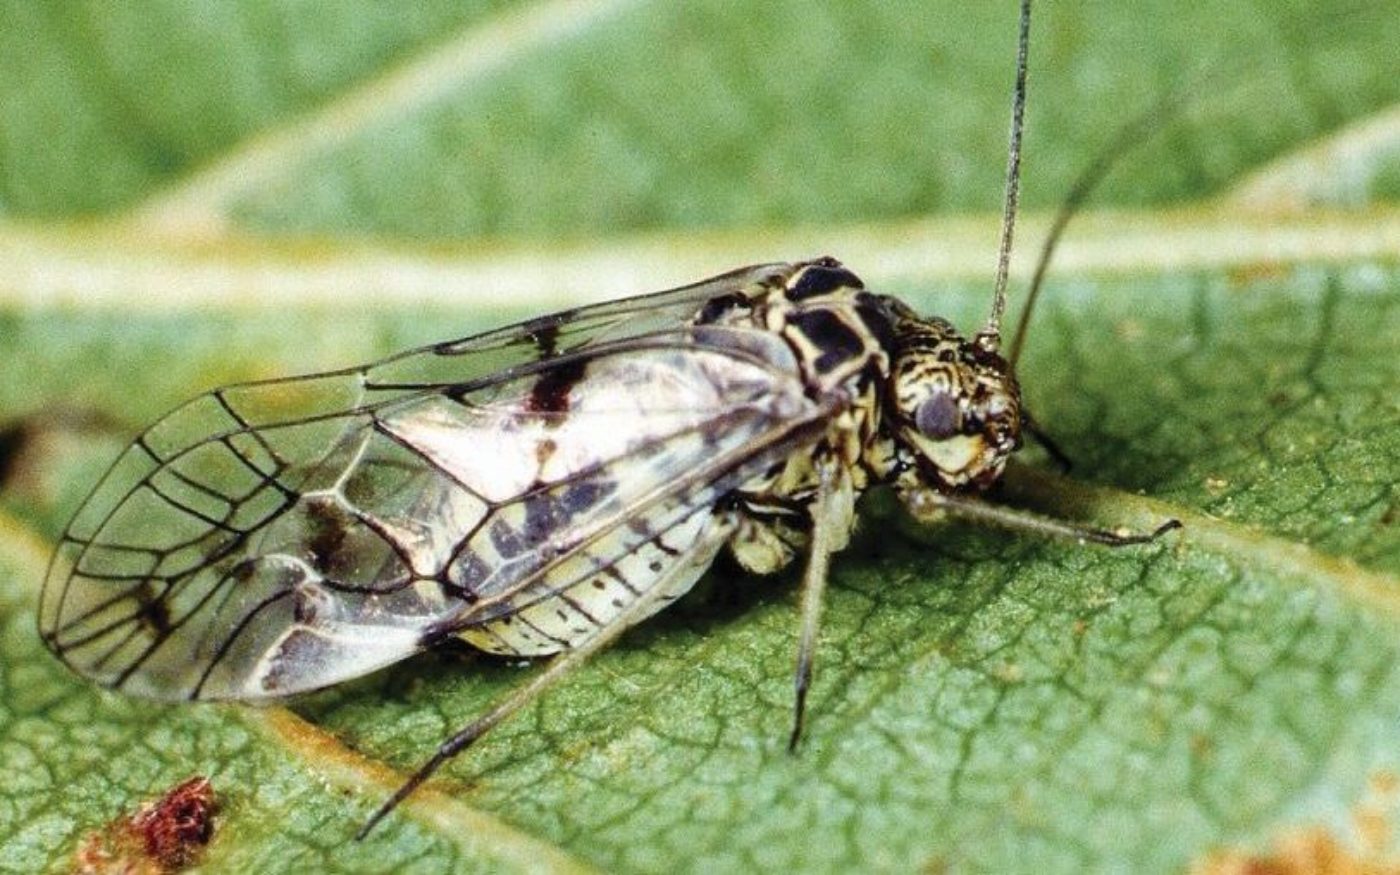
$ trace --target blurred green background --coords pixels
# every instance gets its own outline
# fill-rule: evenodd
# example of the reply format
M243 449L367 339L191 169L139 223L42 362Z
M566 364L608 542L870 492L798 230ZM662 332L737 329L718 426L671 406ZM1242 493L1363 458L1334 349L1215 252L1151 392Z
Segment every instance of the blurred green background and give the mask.
M994 211L998 202L1014 31L1014 4L773 2L764 4L607 2L284 3L245 2L36 3L14 0L0 10L6 75L0 86L0 207L14 217L46 219L117 215L230 158L290 135L307 137L290 159L227 185L225 208L242 227L262 232L374 234L413 238L604 236L622 232L865 221L936 213ZM1212 195L1248 169L1400 98L1394 63L1400 8L1387 3L1045 3L1036 24L1026 188L1028 207L1053 207L1091 154L1134 113L1204 70L1186 109L1105 188L1104 201L1141 206ZM384 88L406 69L427 75L397 91ZM449 54L466 44L466 54L432 71L433 52ZM320 122L317 141L298 124Z
M805 751L785 754L795 602L791 580L757 582L720 567L693 598L658 617L448 770L440 793L409 804L364 846L347 840L362 818L443 735L524 677L517 666L444 651L283 709L156 707L93 689L67 673L39 645L32 615L47 553L69 514L132 433L181 400L217 384L345 365L559 306L663 287L748 262L831 253L921 308L970 324L985 314L1001 197L1016 15L1015 3L762 3L547 0L507 2L0 2L0 384L0 850L0 871L68 870L87 835L193 773L210 774L225 804L207 860L213 871L1178 871L1242 861L1275 867L1314 852L1381 868L1393 863L1400 750L1400 278L1399 3L1040 2L1034 29L1020 276L1072 180L1136 114L1177 89L1186 97L1102 184L1055 269L1022 372L1031 409L1075 458L1074 482L1019 467L1009 497L1049 513L1141 526L1175 513L1188 527L1165 548L1108 554L960 525L903 538L881 512L835 569Z

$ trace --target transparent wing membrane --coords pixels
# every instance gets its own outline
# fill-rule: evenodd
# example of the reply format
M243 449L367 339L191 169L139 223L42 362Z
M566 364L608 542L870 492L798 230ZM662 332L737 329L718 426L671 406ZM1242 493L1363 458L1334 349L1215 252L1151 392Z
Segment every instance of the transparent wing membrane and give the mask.
M658 576L652 566L679 561L721 495L789 453L830 416L804 395L787 345L767 332L685 325L704 300L741 289L759 294L782 267L751 268L685 289L546 318L346 371L228 387L189 402L146 431L120 457L67 528L46 581L39 620L45 641L73 669L104 684L159 698L263 698L325 686L397 661L439 638L461 632L483 649L530 654L558 651L617 612L613 605Z

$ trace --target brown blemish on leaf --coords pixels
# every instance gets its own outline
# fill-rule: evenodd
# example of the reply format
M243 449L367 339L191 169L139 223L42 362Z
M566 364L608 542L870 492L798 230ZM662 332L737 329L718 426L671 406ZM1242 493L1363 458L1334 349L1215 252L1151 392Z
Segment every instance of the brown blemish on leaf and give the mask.
M1390 824L1385 812L1369 806L1359 806L1352 814L1354 825L1362 847L1370 849L1376 849L1383 848L1390 836Z
M1324 828L1307 828L1279 837L1268 851L1259 853L1233 850L1217 851L1192 864L1188 871L1194 875L1399 875L1400 862L1382 860L1365 853L1354 853Z
M89 834L83 839L75 856L75 871L84 875L160 875L177 872L195 864L213 835L213 818L219 806L208 778L197 776L178 785L156 801L143 804L135 814L118 817L101 830Z
M1400 780L1393 772L1383 771L1371 775L1365 798L1352 809L1352 836L1344 840L1323 827L1306 827L1283 833L1274 840L1269 850L1257 853L1231 849L1213 852L1190 867L1191 875L1400 875L1400 861L1388 853L1393 833L1393 822Z
M154 805L144 806L131 821L132 828L143 838L146 852L167 870L176 870L191 865L213 836L213 817L219 806L208 778L194 777L176 787Z
M1354 826L1362 848L1373 854L1380 854L1390 845L1393 833L1393 822L1400 782L1394 772L1383 770L1370 775L1366 797L1353 808L1352 815Z

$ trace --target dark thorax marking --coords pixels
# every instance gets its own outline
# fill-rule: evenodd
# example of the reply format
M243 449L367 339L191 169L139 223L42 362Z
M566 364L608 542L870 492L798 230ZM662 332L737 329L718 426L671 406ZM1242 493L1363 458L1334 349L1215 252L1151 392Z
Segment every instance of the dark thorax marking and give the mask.
M785 294L789 301L798 302L814 297L835 292L843 288L864 289L864 283L852 272L835 259L830 257L823 257L808 265L789 281Z
M800 332L803 338L815 348L817 353L813 366L817 374L828 374L844 363L863 355L866 351L866 344L862 337L835 312L824 307L792 312L787 321Z
M890 355L895 349L897 343L893 317L886 297L872 294L868 292L862 292L856 295L855 311L867 331L877 342L880 348Z
M832 376L841 381L862 367L848 368L851 363L875 363L881 352L887 359L893 350L893 331L891 317L881 298L865 291L863 281L834 258L825 257L805 265L788 279L782 292L784 330L783 335L803 363L803 370L827 386Z
M694 319L694 323L701 326L715 324L738 309L748 310L752 308L752 301L746 296L739 292L733 292L717 296L707 301L702 307Z

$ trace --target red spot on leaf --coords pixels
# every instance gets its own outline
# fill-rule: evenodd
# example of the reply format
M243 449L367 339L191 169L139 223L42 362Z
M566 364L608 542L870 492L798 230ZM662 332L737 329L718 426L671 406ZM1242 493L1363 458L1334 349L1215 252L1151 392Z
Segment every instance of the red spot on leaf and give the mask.
M75 858L75 870L83 875L161 875L177 872L196 863L204 848L212 838L218 804L210 781L203 777L194 777L176 786L155 802L144 803L134 814L118 817L101 830L89 834L80 845Z

